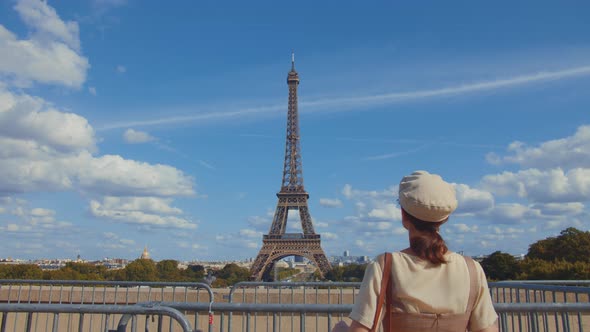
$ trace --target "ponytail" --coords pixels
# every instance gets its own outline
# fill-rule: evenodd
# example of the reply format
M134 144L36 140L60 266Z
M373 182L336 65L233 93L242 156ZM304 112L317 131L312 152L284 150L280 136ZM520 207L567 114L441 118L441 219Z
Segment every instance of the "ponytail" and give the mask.
M443 255L449 251L443 239L438 232L440 226L447 221L445 220L438 222L429 222L418 219L414 217L405 211L404 211L408 221L411 222L418 232L410 238L410 247L416 255L431 262L432 263L437 265L447 263Z

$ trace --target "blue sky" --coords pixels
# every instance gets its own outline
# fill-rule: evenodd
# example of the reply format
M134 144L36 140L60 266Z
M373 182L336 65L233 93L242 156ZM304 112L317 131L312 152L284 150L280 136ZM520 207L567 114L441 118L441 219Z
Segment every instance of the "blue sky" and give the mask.
M137 257L147 244L154 259L222 260L254 258L270 225L281 181L284 153L287 98L286 78L293 49L300 78L299 101L303 171L312 217L328 257L349 250L354 255L375 255L385 250L401 250L408 244L396 203L397 185L402 176L420 168L439 174L455 185L460 206L442 232L451 249L475 256L499 250L515 254L526 253L529 244L571 227L589 230L590 170L590 24L587 3L567 5L550 2L428 2L418 5L387 2L292 3L262 2L254 3L172 2L123 0L51 1L23 0L0 2L0 250L4 258L70 258ZM299 224L289 219L289 231L297 232Z

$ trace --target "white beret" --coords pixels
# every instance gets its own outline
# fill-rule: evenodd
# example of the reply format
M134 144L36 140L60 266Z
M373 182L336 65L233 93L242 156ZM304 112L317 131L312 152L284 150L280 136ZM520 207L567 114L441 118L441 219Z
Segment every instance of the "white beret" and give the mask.
M399 203L404 210L411 215L421 220L431 222L439 222L445 220L456 209L458 204L453 186L445 181L438 175L429 173L425 171L415 171L410 175L403 177L399 185Z

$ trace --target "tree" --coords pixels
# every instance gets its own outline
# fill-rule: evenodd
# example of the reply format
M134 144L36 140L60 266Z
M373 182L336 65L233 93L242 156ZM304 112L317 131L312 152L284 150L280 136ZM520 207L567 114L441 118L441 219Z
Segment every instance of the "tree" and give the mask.
M497 280L508 280L515 279L520 271L520 267L518 261L511 255L500 251L496 251L484 259L480 263L482 267L485 272L488 279Z
M137 259L125 266L125 279L128 281L158 281L158 273L154 261L150 259Z
M562 260L570 262L575 262L580 261L590 263L590 255L588 254L590 251L590 232L584 232L572 227L562 230L559 236L555 237L550 237L546 239L538 241L530 245L529 250L527 254L527 258L532 259L539 259L547 261Z
M43 279L43 272L40 267L34 264L24 264L6 265L2 264L0 267L0 279Z
M290 277L299 273L301 272L298 269L292 268L279 267L278 269L277 267L277 273L278 281L289 278Z
M344 266L335 266L325 274L325 280L338 281L357 282L362 280L366 268L366 264L349 264Z
M241 267L234 263L230 263L225 265L221 270L215 272L215 276L217 277L217 282L222 283L221 279L226 281L228 285L232 285L238 282L243 281L247 281L250 276L250 272L248 268Z
M156 263L156 267L158 274L158 278L162 281L182 281L181 271L178 268L178 261L174 260L163 260Z
M590 263L580 261L576 262L568 262L564 260L548 261L537 259L532 259L526 258L521 264L522 268L522 272L518 279L537 280L586 280L590 279Z
M201 265L189 265L183 272L182 270L182 274L187 281L200 281L204 278L205 274L205 268Z

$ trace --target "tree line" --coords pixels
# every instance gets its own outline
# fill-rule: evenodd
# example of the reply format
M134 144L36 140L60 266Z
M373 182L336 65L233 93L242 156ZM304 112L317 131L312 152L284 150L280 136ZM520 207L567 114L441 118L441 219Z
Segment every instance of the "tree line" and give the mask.
M590 232L585 232L572 227L561 231L559 236L546 238L531 244L524 259L518 260L511 255L500 251L496 251L481 261L481 265L489 280L590 280Z
M62 268L55 270L42 270L37 264L0 264L0 279L62 280L122 281L173 282L207 282L213 287L227 287L239 282L249 280L250 274L249 269L233 263L227 264L219 270L206 271L205 267L201 265L190 265L185 269L178 268L178 261L169 259L156 262L150 259L137 259L127 264L123 269L109 270L104 266L81 262L69 262ZM278 279L283 279L297 273L297 269L283 268L278 268Z
M493 281L500 280L590 280L590 232L582 231L572 227L561 231L559 236L546 238L530 245L527 253L523 259L518 259L510 254L499 251L494 252L482 260L480 263L485 272L488 279ZM326 279L334 281L361 281L366 265L353 264L344 266L337 266L327 273Z
M189 265L187 269L178 269L178 261L174 260L163 260L156 263L150 259L138 259L126 265L124 269L108 270L105 266L82 262L67 262L65 266L55 270L43 270L35 264L6 264L0 265L0 279L22 279L45 280L85 280L108 281L163 281L186 282L198 282L203 280L205 276L205 268L200 265Z
M178 269L178 261L169 259L156 262L149 259L137 259L122 269L110 270L103 266L88 263L70 262L58 270L42 270L39 266L32 264L0 264L0 279L66 280L129 281L201 282L208 282L214 287L227 287L241 281L247 281L250 276L249 269L231 263L218 270L208 272L202 265L190 265L185 269ZM480 263L489 280L590 280L590 232L570 227L560 232L559 236L546 238L531 244L525 258L520 260L507 253L497 251L484 258ZM324 280L339 281L361 281L367 264L351 264L343 266L336 266L324 276ZM294 269L280 268L277 273L280 281L299 272ZM315 278L320 281L320 275L316 271Z

